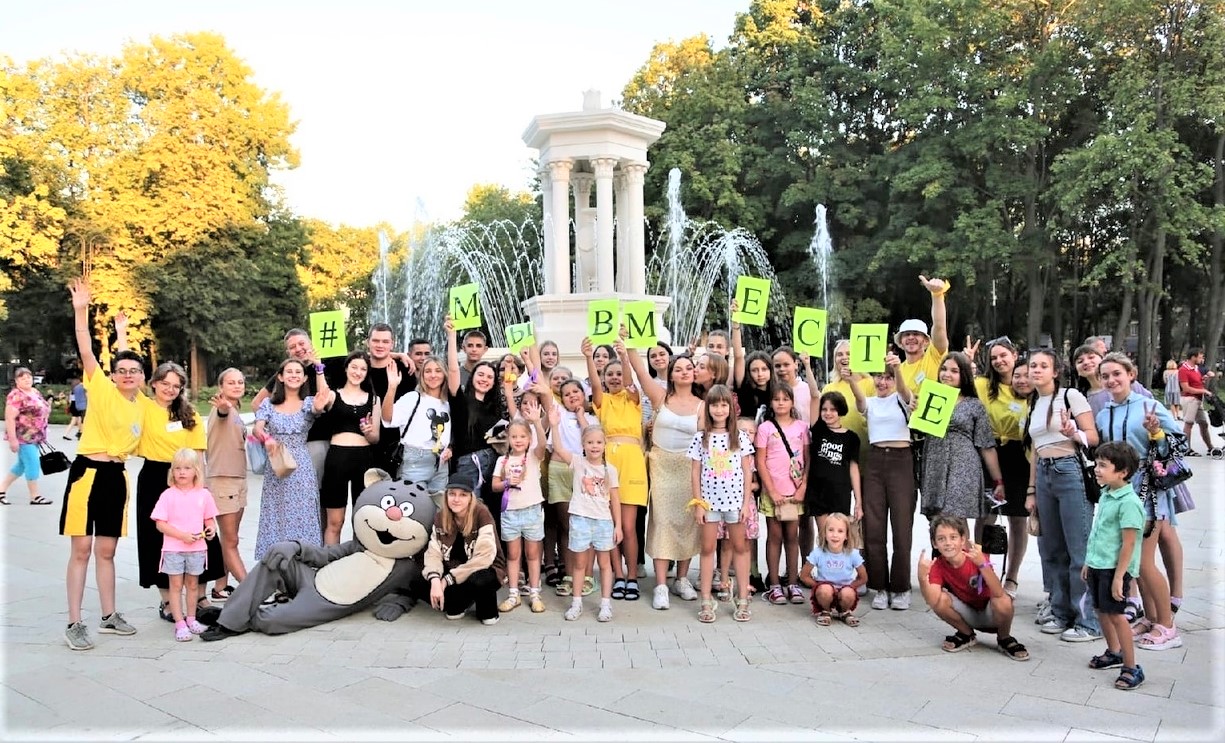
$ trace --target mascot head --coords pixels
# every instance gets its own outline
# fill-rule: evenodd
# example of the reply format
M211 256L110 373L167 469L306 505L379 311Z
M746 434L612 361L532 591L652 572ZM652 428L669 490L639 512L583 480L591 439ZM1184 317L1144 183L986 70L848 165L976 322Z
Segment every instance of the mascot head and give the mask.
M409 558L424 552L436 512L436 507L425 485L392 480L385 471L370 468L365 475L365 489L357 499L352 518L354 538L369 552L391 559Z

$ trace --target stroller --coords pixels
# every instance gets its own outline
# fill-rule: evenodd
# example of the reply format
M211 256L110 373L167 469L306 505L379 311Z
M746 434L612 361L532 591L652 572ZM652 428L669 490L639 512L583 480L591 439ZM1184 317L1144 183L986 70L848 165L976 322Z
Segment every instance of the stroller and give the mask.
M1219 377L1214 377L1205 386L1209 393L1202 401L1202 407L1208 417L1210 429L1221 429L1225 423L1225 403L1218 395L1216 390ZM1225 458L1225 447L1217 447L1210 450L1207 454L1212 458L1218 460ZM1220 432L1216 432L1220 435L1225 435Z

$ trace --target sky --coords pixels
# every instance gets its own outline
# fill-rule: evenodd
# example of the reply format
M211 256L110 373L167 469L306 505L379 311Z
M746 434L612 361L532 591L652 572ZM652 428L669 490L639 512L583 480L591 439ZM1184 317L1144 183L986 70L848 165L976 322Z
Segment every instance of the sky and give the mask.
M524 146L521 135L535 115L581 110L583 90L600 89L606 106L617 97L657 43L706 33L717 47L725 45L738 13L746 11L750 0L470 0L463 2L216 0L211 2L59 0L8 4L0 24L0 52L18 63L72 53L117 54L126 42L193 31L217 31L253 71L253 80L265 90L279 92L298 128L292 139L302 158L299 168L274 176L296 214L359 227L385 221L402 230L417 222L457 218L470 186L494 182L519 191L529 187L534 151Z

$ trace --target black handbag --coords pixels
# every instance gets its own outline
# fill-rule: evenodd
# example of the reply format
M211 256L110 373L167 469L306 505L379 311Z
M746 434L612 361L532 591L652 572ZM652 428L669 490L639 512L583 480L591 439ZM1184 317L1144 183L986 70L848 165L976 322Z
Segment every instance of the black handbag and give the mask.
M70 461L66 454L56 449L49 442L45 442L39 445L39 456L40 468L43 474L54 474L68 470L70 466Z
M1180 434L1166 434L1167 454L1161 455L1158 441L1150 441L1145 465L1151 471L1151 484L1156 491L1168 490L1192 477L1192 471L1182 458L1190 451L1189 441Z
M1095 460L1095 449L1083 445L1076 440L1072 439L1078 460L1086 497L1090 503L1095 505L1099 502L1101 494L1101 485L1097 482ZM1064 402L1064 410L1070 411L1068 396L1071 388L1065 388L1063 396Z

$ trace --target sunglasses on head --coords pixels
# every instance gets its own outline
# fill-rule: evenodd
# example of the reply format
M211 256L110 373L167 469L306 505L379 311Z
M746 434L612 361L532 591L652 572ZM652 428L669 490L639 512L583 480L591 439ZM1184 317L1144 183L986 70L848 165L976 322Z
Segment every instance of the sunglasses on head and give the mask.
M1003 336L987 341L986 346L989 348L997 344L1005 344L1011 347L1015 347L1015 345L1008 336Z

